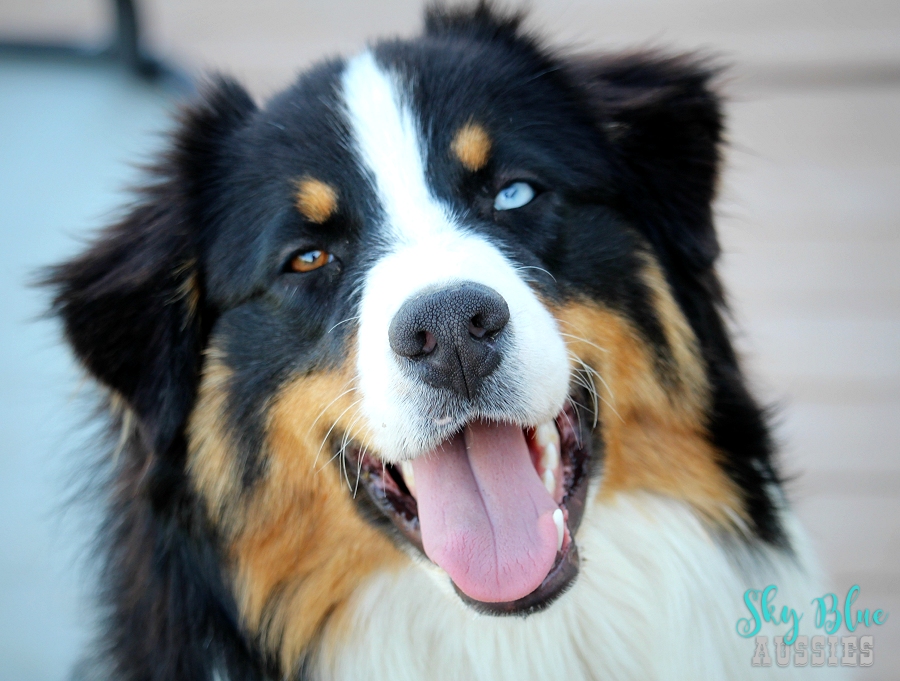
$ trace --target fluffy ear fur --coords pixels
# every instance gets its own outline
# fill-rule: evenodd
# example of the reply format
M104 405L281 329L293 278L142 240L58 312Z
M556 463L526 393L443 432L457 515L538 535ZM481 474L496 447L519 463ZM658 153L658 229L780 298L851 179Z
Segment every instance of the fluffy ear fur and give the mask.
M147 448L163 458L176 446L196 391L201 352L210 315L204 304L203 283L198 250L210 199L207 195L216 184L221 149L227 137L256 109L246 92L231 81L221 79L212 84L199 102L185 110L169 154L153 170L153 182L142 191L137 203L123 220L101 232L91 247L80 256L51 270L46 282L55 289L54 310L64 321L66 337L80 361L96 379L119 395L138 418L140 434Z
M701 60L688 57L665 57L649 53L606 58L571 60L567 69L574 83L582 88L613 145L618 163L620 209L671 265L700 275L710 269L719 253L711 206L716 187L723 120L719 99L708 85L716 72Z
M111 472L106 521L98 538L104 547L100 597L104 604L104 631L96 659L88 658L74 678L170 679L175 678L210 679L213 663L236 669L250 666L250 655L237 631L236 621L204 523L184 503L184 426L197 390L202 350L215 313L204 300L201 246L213 204L228 139L256 109L246 92L231 81L217 80L197 103L185 109L167 155L152 171L151 182L141 191L137 202L122 221L102 231L82 255L51 270L45 282L55 289L54 310L62 319L68 341L84 367L134 414L137 428L122 444L122 453ZM259 678L243 671L228 678Z
M501 12L486 0L480 0L472 4L464 5L447 6L442 3L436 3L427 8L425 15L425 32L427 36L463 35L473 39L504 42L521 41L519 29L524 17L524 12Z
M772 450L765 414L748 391L719 309L725 302L714 266L719 250L712 212L720 161L723 121L720 102L709 83L717 72L698 58L662 56L648 53L611 57L571 60L565 65L571 82L585 94L598 124L605 130L613 150L616 207L652 245L672 281L679 282L672 288L702 347L712 394L708 427L713 444L724 454L723 466L740 488L749 491L743 499L757 535L768 543L787 545L774 505L765 490L779 479L772 465Z

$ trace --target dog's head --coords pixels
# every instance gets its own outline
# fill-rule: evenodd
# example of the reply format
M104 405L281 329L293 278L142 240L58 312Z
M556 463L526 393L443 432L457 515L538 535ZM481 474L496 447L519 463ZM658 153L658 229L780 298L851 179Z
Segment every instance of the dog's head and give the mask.
M578 575L578 526L584 512L620 493L643 490L683 500L708 522L776 541L780 533L764 485L772 479L764 423L745 389L717 309L721 297L713 268L718 249L711 214L719 157L722 115L705 66L696 60L647 54L585 59L552 56L519 30L517 21L479 10L429 14L426 33L417 40L381 43L358 56L317 66L260 110L236 83L220 79L184 115L170 150L136 207L81 257L56 269L57 303L70 342L86 368L123 402L136 425L133 450L144 466L130 495L147 498L158 515L202 509L200 525L213 539L243 626L290 665L370 574L416 560L439 573L469 605L490 613L531 613L551 604Z

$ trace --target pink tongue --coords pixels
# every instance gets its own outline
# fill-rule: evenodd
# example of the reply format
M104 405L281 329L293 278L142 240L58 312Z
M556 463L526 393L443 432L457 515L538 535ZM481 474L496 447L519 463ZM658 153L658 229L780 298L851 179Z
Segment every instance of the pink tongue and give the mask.
M516 600L536 590L553 566L557 551L557 531L551 515L558 507L542 484L533 465L523 432L519 426L473 422L460 434L412 462L423 545L427 555L448 573L455 584L469 597L482 602L506 602Z

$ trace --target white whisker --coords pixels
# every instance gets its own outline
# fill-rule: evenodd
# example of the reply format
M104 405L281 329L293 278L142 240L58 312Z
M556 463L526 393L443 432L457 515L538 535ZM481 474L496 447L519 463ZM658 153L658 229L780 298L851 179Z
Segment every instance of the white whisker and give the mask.
M590 373L584 372L586 365L584 361L574 353L568 352L569 356L581 366L577 368L572 380L575 380L587 390L591 398L593 407L592 411L593 417L593 428L596 428L599 416L600 396Z
M325 435L317 451L314 463L314 467L316 466L318 459L323 448L328 439L336 426L338 421L351 409L361 402L363 398L360 398L349 405L337 418ZM329 462L333 460L335 457L330 457ZM316 473L320 472L323 469L317 469Z
M585 369L597 378L609 394L610 400L615 401L615 397L610 387L600 373L592 367L584 363L582 363Z
M576 442L578 447L581 448L582 447L581 436L581 426L580 417L578 414L578 410L577 408L574 410L578 419L578 427L576 428L569 417L568 412L564 411L563 413L569 425L573 430L576 434ZM569 398L571 402L571 398Z
M352 431L358 421L362 418L362 413L358 411L348 424L342 436L340 451L344 453L352 437Z
M585 377L593 387L592 395L595 405L599 406L597 400L608 406L623 424L624 420L614 406L615 397L608 384L599 372L573 353L569 352L570 357L577 361L585 373ZM605 399L597 390L593 380L594 376L601 383L608 393L610 398L609 400ZM598 418L599 408L594 413L594 427L596 427Z
M362 417L361 411L357 413L351 420L344 432L339 450L339 453L345 461L344 464L344 468L345 478L347 479L348 491L351 487L346 467L346 453L347 447L350 443L351 435L353 429L355 425ZM358 486L360 471L358 471L357 480L357 488ZM359 458L358 463L361 468L361 458ZM353 495L355 499L356 490L354 488Z
M342 397L356 390L355 386L350 388L341 393L325 406L319 413L308 429L307 434L308 436L312 431L312 430L320 419L331 406Z
M351 322L360 318L358 314L357 316L350 317L339 322L335 324L327 330L326 334L330 334L333 330L342 325L346 323Z
M367 453L367 447L364 448L358 455L357 476L356 480L356 484L353 491L353 498L355 499L357 494L361 476L361 472L362 462L364 457Z
M514 269L521 271L521 270L532 269L537 270L546 274L555 282L558 280L554 277L551 273L545 269L537 266L519 266Z
M592 346L599 351L605 353L609 353L610 351L585 338L576 335L563 332L559 331L560 335L575 340L585 343Z

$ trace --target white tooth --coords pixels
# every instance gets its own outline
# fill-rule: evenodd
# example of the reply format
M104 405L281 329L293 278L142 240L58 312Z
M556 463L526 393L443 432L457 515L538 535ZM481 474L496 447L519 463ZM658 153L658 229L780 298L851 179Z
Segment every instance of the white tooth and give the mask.
M539 445L543 448L552 443L558 447L559 441L559 435L554 421L550 420L539 425L536 429L535 434L535 438Z
M405 483L411 494L415 497L416 493L414 476L412 462L405 460L400 463L401 472Z
M564 515L562 510L558 508L553 513L552 517L557 529L557 552L561 550L565 533L565 528Z
M543 483L548 492L552 495L556 492L556 483L555 476L552 469L547 468L549 469L545 469L543 476Z
M543 449L541 459L541 465L546 470L555 470L559 462L559 454L557 445L549 442Z

